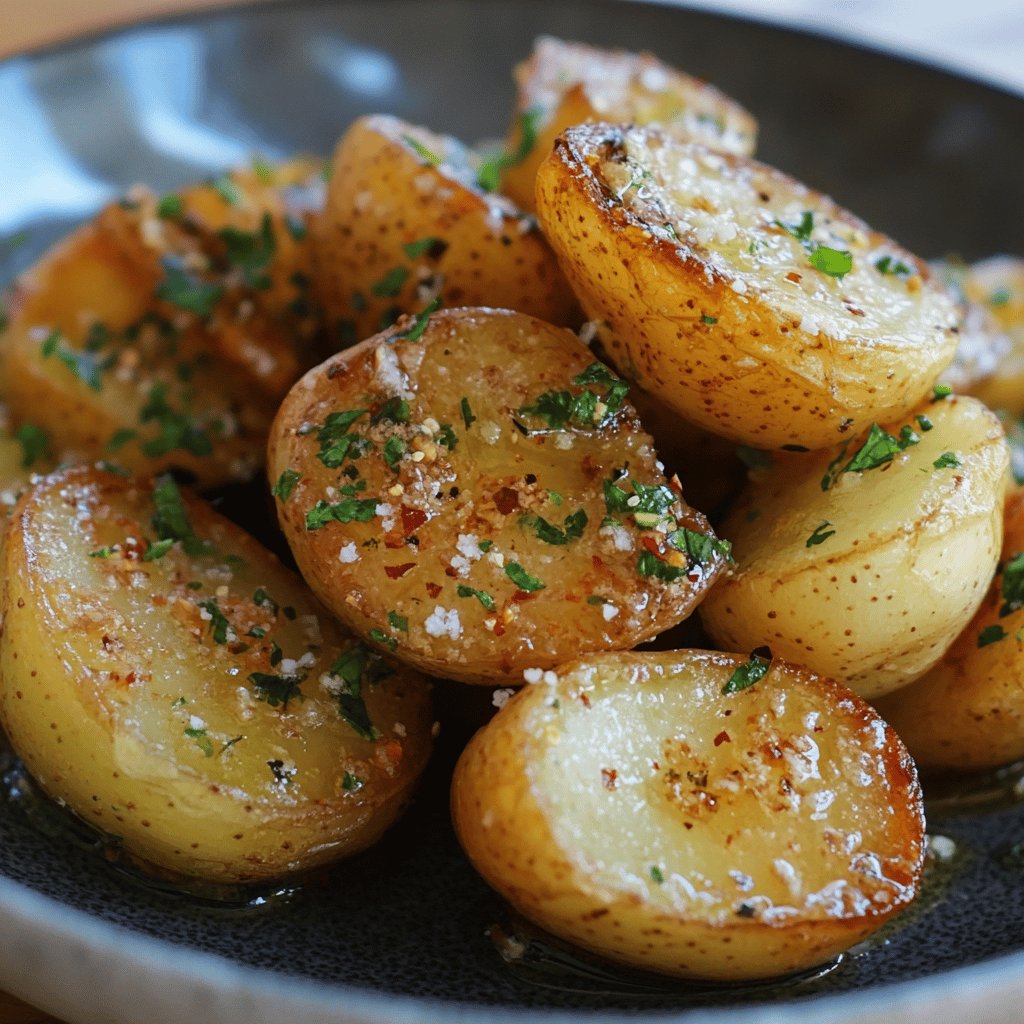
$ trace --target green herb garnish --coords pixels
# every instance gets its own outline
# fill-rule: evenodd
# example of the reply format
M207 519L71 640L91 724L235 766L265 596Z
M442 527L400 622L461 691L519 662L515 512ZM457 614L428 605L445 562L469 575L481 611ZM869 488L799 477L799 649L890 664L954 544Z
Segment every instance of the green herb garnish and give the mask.
M749 688L759 681L767 674L771 667L773 656L771 650L767 647L759 647L752 652L748 661L734 671L723 688L723 694L733 694Z

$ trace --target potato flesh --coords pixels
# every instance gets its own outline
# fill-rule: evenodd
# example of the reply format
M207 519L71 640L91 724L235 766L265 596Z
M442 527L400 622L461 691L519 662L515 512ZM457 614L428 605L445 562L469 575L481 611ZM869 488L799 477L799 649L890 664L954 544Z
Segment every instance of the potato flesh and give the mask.
M825 491L822 478L846 465L865 441L862 435L840 451L776 457L773 469L753 475L745 495L721 527L733 543L737 570L708 597L701 618L718 646L740 650L768 643L778 655L840 680L866 697L874 697L912 682L938 660L979 606L995 568L1002 539L1002 512L1009 456L997 418L976 400L964 396L923 406L919 414L932 424L926 431L915 416L887 428L891 437L899 438L903 426L918 431L919 443L908 446L890 461L862 472L840 472Z
M514 309L560 325L574 325L580 321L577 303L535 221L503 196L487 192L478 185L475 157L454 138L433 133L390 116L378 115L357 120L341 139L334 154L325 211L314 233L317 288L340 347L362 340L389 326L403 313L419 313L438 295L445 306L479 305Z
M955 351L953 302L918 260L828 200L765 165L675 141L657 130L594 124L568 130L538 174L538 216L588 316L605 324L599 336L618 368L703 428L755 447L824 447L877 421L897 418L923 399ZM885 258L909 273L881 273L876 264ZM847 257L852 267L839 277Z
M452 795L456 830L473 863L520 911L551 931L613 959L687 978L763 978L816 965L870 933L915 896L923 855L923 817L915 772L895 734L856 697L835 684L779 663L749 690L726 696L722 690L745 657L692 651L599 656L560 669L557 681L523 690L470 744L457 769Z
M211 544L210 554L187 554L179 543L157 560L143 560L154 533L151 488L89 470L70 470L47 478L22 501L7 533L0 717L11 742L41 786L89 822L120 837L128 854L173 873L223 881L245 881L278 876L353 852L374 841L399 811L428 754L431 722L426 683L408 671L375 686L364 671L361 699L376 739L359 718L359 730L339 710L337 661L355 646L292 575L238 529L190 498L183 507L198 536Z
M1004 539L999 570L980 609L940 661L913 684L877 701L879 711L898 732L918 764L925 769L957 772L997 767L1024 758L1024 613L1014 595L1014 582L1007 581L1008 594L1003 594L1007 567L1024 552L1024 492L1016 491L1007 501Z
M547 429L552 421L521 411L547 393L608 395L608 384L576 385L572 381L594 363L593 356L572 333L508 311L467 309L434 313L419 341L401 340L402 329L374 338L312 372L291 391L274 426L270 455L271 480L288 473L301 475L288 499L278 501L279 518L302 572L320 598L361 635L395 648L396 655L434 673L477 683L521 682L524 669L553 666L582 651L631 647L686 617L725 565L707 522L673 491L628 403L602 426L571 421L565 429ZM330 469L320 457L322 428L332 414L366 409L350 429L370 444L366 453ZM367 521L335 522L310 530L307 517L322 503L341 503L345 485L366 506ZM603 489L614 480L624 502L638 501L639 487L658 488L667 501L664 513L647 516L629 507L610 512ZM711 548L701 565L671 546L677 528L705 536ZM407 423L393 424L380 411L399 398L408 403ZM387 446L396 439L404 446L392 469L386 461ZM678 578L657 579L656 570Z
M535 209L534 187L537 169L564 128L591 120L658 125L680 137L726 151L751 154L755 147L757 127L755 119L743 108L710 85L663 64L651 54L603 49L544 36L537 38L531 57L516 68L517 95L517 119L509 135L507 151L516 154L524 143L521 118L530 117L536 138L524 159L507 169L502 177L502 190L525 210Z
M301 229L301 206L290 198L301 173L309 178L312 167L284 168L271 186L239 172L214 186L200 186L160 201L145 189L136 189L125 203L114 204L60 242L16 283L8 329L0 338L0 385L15 421L45 428L58 448L76 450L91 461L108 458L144 474L174 466L187 471L206 486L251 477L262 462L273 405L308 364L318 320L294 280L309 280L308 257L293 234ZM222 231L233 232L234 251L226 246Z

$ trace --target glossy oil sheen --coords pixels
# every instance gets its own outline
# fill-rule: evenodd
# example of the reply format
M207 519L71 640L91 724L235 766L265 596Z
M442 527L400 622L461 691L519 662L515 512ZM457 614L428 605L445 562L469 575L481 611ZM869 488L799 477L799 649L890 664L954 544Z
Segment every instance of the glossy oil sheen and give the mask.
M348 123L359 114L383 110L469 140L503 135L513 95L509 71L540 31L600 44L652 49L664 60L713 81L755 112L761 122L760 156L824 191L925 258L956 252L969 259L1024 248L1024 205L1016 201L1024 155L1024 100L935 71L812 37L660 6L575 0L336 0L277 4L156 25L0 64L0 280L8 281L58 235L138 179L160 190L212 175L256 152L271 158L303 150L326 154ZM607 977L581 984L577 975L509 967L486 933L506 912L466 864L449 827L446 786L453 760L471 728L463 695L453 689L439 695L442 744L416 804L380 848L334 869L326 880L256 910L183 897L133 880L103 860L95 845L43 828L18 799L0 801L0 875L103 921L264 971L306 982L309 993L334 995L341 1021L347 987L378 994L380 1019L389 1021L393 996L416 998L415 1020L446 1021L443 999L524 1021L536 1010L572 1011L574 1021L600 1011L634 1010L649 1020L666 1012L837 996L831 1011L841 1014L846 993L918 978L948 984L959 968L1024 949L1024 888L1014 845L1024 833L1024 812L1016 802L934 814L930 829L954 840L958 852L935 895L882 938L819 976L769 987L709 988Z

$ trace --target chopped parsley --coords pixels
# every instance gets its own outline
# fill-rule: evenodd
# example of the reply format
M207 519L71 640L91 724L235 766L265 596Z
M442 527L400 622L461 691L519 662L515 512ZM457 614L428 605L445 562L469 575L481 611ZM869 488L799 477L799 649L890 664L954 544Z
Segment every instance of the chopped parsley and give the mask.
M1003 603L1000 609L1000 617L1004 617L1024 607L1024 552L1015 555L1005 563L1002 569L1001 592Z
M287 502L291 496L297 483L301 480L302 474L295 470L289 468L284 470L280 475L272 490L272 495L278 498L283 502Z
M377 503L374 499L360 499L349 497L337 503L330 504L322 500L318 501L314 507L306 513L306 530L315 531L332 522L344 523L359 522L368 522L374 517Z
M650 878L656 883L660 885L664 883L664 874L662 869L656 865L650 866Z
M438 260L448 248L448 243L441 238L429 236L403 245L403 249L407 257L411 260L415 260L425 256L432 260Z
M393 637L388 635L381 628L375 627L370 629L367 635L370 640L383 646L394 653L398 646L398 641Z
M199 607L205 611L210 617L210 628L214 641L219 645L226 644L229 640L234 638L229 621L213 598L199 603Z
M457 588L457 596L464 598L475 597L487 611L494 611L496 607L493 597L485 591L472 588L464 584L459 584Z
M458 438L450 424L444 423L439 426L439 432L437 436L438 443L445 447L450 451L454 451L458 444Z
M298 675L278 675L256 672L250 674L248 678L255 688L257 698L266 702L273 707L281 707L282 711L287 710L288 703L295 699L302 699L301 685L305 677Z
M331 412L317 431L317 440L320 446L318 457L323 464L329 468L339 468L346 458L359 458L367 449L369 442L358 434L348 432L353 423L369 411L365 409Z
M901 428L899 438L895 437L873 422L865 441L845 465L840 465L845 457L848 447L848 443L841 448L838 454L829 465L821 481L821 491L826 491L833 485L840 475L846 472L865 472L891 462L897 454L920 442L920 438L912 428L906 425Z
M390 610L387 615L387 621L391 627L402 632L408 633L408 618L399 614L394 610Z
M439 166L442 162L442 157L414 137L408 134L403 134L400 138L424 161L433 166Z
M629 391L629 385L598 361L573 378L572 384L582 387L589 384L603 385L606 389L602 395L588 387L576 396L568 390L550 391L541 394L530 404L522 406L517 410L518 415L545 420L549 431L561 431L569 429L574 425L585 430L602 427L611 421L618 412Z
M588 518L583 508L566 516L562 529L556 526L539 516L530 514L520 517L520 524L533 530L538 539L548 544L561 546L581 537L588 523Z
M343 777L342 785L343 790L351 792L357 791L364 786L364 782L361 778L346 770Z
M545 589L545 584L535 577L531 575L517 562L510 562L505 565L504 570L507 577L523 592L530 593Z
M977 647L982 648L994 643L1004 640L1009 635L1001 625L997 624L993 624L986 627L980 631L977 640Z
M161 218L168 219L178 219L184 214L184 203L179 195L169 194L162 197L159 201L156 208L157 215Z
M953 389L951 386L943 384L936 384L932 390L932 401L939 401L949 397L953 394Z
M520 113L517 122L519 141L514 151L502 150L482 162L477 171L477 183L483 191L494 192L499 188L503 172L522 163L533 149L537 140L537 128L543 112L541 107L532 107Z
M192 528L179 490L173 478L166 474L157 481L152 494L155 510L152 525L160 540L180 541L186 553L193 556L205 553L208 548L208 544L198 538Z
M874 266L883 276L888 275L902 278L906 278L912 275L914 271L900 260L894 257L886 255L880 258L875 262Z
M402 456L407 452L407 447L406 442L396 435L389 437L382 450L382 455L384 460L390 469L397 472Z
M469 429L472 423L476 421L477 417L473 414L468 399L464 396L460 402L460 409L465 427Z
M204 281L187 271L176 258L168 257L163 260L164 277L157 287L156 296L172 305L205 319L209 318L224 293L224 287L218 284Z
M853 256L848 250L840 250L819 244L809 252L808 258L812 267L827 275L841 279L853 269Z
M920 430L923 432L927 432L933 429L934 425L928 417L922 414L918 414L915 418Z
M362 694L362 686L373 663L371 659L375 657L363 646L355 646L340 656L327 673L341 684L336 691L340 715L364 739L372 741L380 738L380 734L371 721Z
M109 355L104 358L100 358L95 348L75 349L63 344L63 338L59 331L53 330L42 344L40 351L42 358L47 359L53 357L93 391L102 391L103 385L102 374L111 368L116 360L116 354Z
M808 548L821 544L830 537L835 535L836 531L827 529L833 524L827 520L823 520L814 530L806 540L805 545Z
M716 556L731 559L731 553L732 547L729 541L721 539L684 527L674 531L666 538L668 543L677 550L686 553L692 563L701 566L707 565L714 561Z
M218 234L225 246L227 258L231 265L242 271L243 281L249 288L268 289L272 282L266 270L272 261L276 251L276 242L273 227L273 220L270 212L265 212L262 218L260 228L257 232L243 231L231 226L224 228Z
M382 278L371 286L371 293L377 297L388 298L394 298L399 294L410 272L405 266L395 266Z
M29 469L39 461L53 458L51 439L48 432L37 426L25 422L17 430L14 435L22 449L22 468Z
M934 460L933 465L934 469L953 468L959 468L962 464L957 456L951 451L947 451L942 453L939 457Z
M401 340L412 342L418 342L429 324L431 316L441 306L441 296L436 296L420 313L416 314L412 325L409 329L395 333L390 340L394 341Z
M158 430L156 436L147 439L139 445L142 452L147 458L156 458L176 450L183 450L199 457L210 456L213 451L213 443L208 431L184 413L172 407L167 400L168 387L165 382L159 381L153 384L149 392L146 403L140 411L140 421L144 423L155 423Z
M641 576L656 579L666 583L672 583L686 576L689 570L685 567L674 566L660 558L652 552L645 549L638 556L636 567L637 571Z
M771 667L773 656L771 650L767 647L759 647L752 652L747 662L736 668L723 688L723 694L733 694L748 689L763 678L767 674Z
M207 734L205 728L188 727L184 731L184 735L192 739L207 758L214 755L213 745Z
M718 323L718 318L704 314L701 318L702 323L708 325L714 325Z
M167 538L150 544L142 557L142 562L147 562L156 561L164 557L171 549L176 542L174 539Z
M388 421L395 424L405 424L409 422L410 414L410 407L408 401L398 396L393 396L385 401L377 412L371 418L371 425L376 425L383 421Z

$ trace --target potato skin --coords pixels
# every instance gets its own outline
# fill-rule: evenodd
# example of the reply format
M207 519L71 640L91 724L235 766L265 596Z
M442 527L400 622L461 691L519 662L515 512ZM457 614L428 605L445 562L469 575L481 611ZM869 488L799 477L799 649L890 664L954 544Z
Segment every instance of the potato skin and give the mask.
M980 605L994 572L1001 544L1008 452L998 419L976 399L960 397L923 405L918 414L886 427L889 437L899 438L905 430L919 431L918 442L866 471L840 471L862 448L870 434L853 439L846 447L818 453L776 454L771 468L752 474L747 490L720 528L733 543L736 571L719 584L702 607L702 621L718 647L741 649L767 644L782 657L842 681L868 699L909 684L936 663Z
M677 487L657 464L657 455L627 401L614 412L601 413L614 388L623 386L572 333L512 311L467 308L434 312L416 341L404 336L425 323L411 318L312 370L289 394L274 424L269 455L270 480L295 482L287 496L278 500L279 521L303 575L323 602L362 637L431 674L487 685L521 682L524 669L553 666L583 651L632 647L687 617L725 566L725 555L702 515L685 504ZM585 394L596 403L591 420L556 423L527 408L544 401L569 403ZM699 559L675 546L688 537L704 550ZM596 366L604 382L576 383Z
M923 860L924 820L916 772L899 739L864 703L840 685L775 660L769 674L745 691L726 696L722 688L747 657L691 650L657 654L619 653L582 659L558 670L556 681L525 687L473 738L456 766L451 802L457 835L475 867L516 909L547 930L612 960L685 978L728 980L768 978L816 966L867 936L915 897Z
M316 202L318 171L308 160L265 170L263 175L246 170L160 198L141 186L62 239L15 283L8 327L0 336L0 389L16 424L28 422L47 431L58 450L74 450L89 461L112 459L143 475L177 467L205 486L250 478L261 465L273 409L297 377L314 361L320 320L309 301L310 260L303 216Z
M598 121L658 125L675 136L730 152L753 154L758 126L753 116L710 84L665 65L651 54L600 48L543 36L536 39L531 57L516 67L517 99L515 117L508 133L507 152L518 155L530 140L524 134L524 117L533 129L533 142L520 161L514 163L502 173L501 190L525 210L535 210L535 183L538 168L563 130L579 123Z
M474 156L455 139L433 133L390 116L377 115L356 120L340 140L334 153L325 210L313 233L317 289L339 348L365 339L392 324L400 314L421 312L435 296L450 307L478 305L514 309L559 325L574 326L581 320L576 301L535 221L502 196L484 191L477 183Z
M604 323L598 337L617 369L705 430L757 448L824 448L870 425L898 418L923 400L956 349L954 304L919 260L829 200L774 169L752 160L679 142L655 129L596 123L568 128L537 172L538 218L589 318ZM906 275L877 270L878 261L885 259L908 270ZM853 267L843 275L827 261L846 255ZM826 257L822 271L811 260Z
M1024 491L1018 490L1008 498L1005 513L1005 533L999 570L980 609L940 661L916 682L874 702L879 713L896 729L921 769L952 772L993 768L1024 758L1024 610L1002 591L1007 567L1024 552Z
M157 487L88 469L73 469L45 478L21 499L9 526L4 550L4 629L0 644L0 724L42 790L118 841L125 853L148 869L176 878L242 883L282 877L361 850L376 841L404 806L432 747L429 684L415 673L399 668L384 682L370 684L369 654L338 629L297 579L248 536L199 501L184 494L181 507L196 536L212 545L207 553L189 554L181 541L160 557L145 561ZM339 711L334 663L350 653L362 681L362 702L379 738L366 738Z

